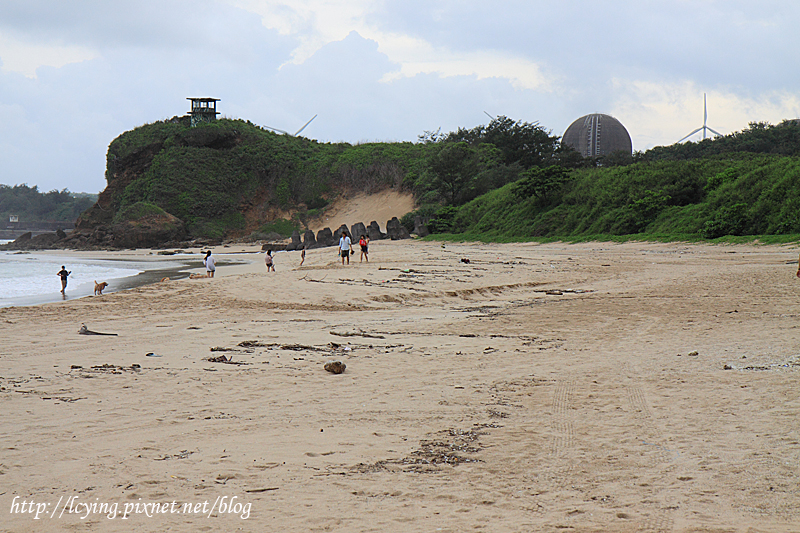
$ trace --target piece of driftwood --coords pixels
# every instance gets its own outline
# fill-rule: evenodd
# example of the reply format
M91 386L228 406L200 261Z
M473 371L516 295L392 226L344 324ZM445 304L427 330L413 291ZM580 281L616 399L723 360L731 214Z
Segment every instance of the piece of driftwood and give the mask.
M89 330L85 324L82 324L80 328L78 333L84 335L99 335L116 336L119 334L113 333L105 333L97 332Z

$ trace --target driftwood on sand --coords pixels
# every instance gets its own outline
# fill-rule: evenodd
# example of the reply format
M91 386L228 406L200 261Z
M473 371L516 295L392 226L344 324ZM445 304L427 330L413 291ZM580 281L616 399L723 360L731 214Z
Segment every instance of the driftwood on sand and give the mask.
M117 334L115 333L105 333L97 332L89 330L85 324L82 324L80 328L78 333L84 335L100 335L117 336Z

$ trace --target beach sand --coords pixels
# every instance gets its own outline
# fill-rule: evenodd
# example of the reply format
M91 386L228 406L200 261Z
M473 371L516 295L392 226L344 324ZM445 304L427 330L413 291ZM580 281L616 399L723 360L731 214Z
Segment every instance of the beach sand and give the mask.
M392 189L388 189L375 193L369 194L357 193L350 195L343 195L334 200L334 202L325 209L324 215L310 221L310 229L316 233L326 227L335 232L343 223L350 227L357 222L361 222L368 227L374 220L385 233L387 222L394 217L399 217L413 210L415 205L414 196L410 193L402 192Z
M0 442L0 529L7 531L490 531L800 531L800 306L795 247L629 243L540 244L452 244L378 241L371 244L371 262L341 267L334 248L310 250L301 269L297 252L276 254L276 273L266 274L262 262L219 268L215 279L167 281L107 295L36 306L0 309L0 398L3 408ZM117 505L116 519L80 508L83 503ZM346 362L346 372L337 376L322 369L329 360ZM80 325L119 336L78 335ZM19 503L41 504L39 520ZM222 354L240 365L207 361Z

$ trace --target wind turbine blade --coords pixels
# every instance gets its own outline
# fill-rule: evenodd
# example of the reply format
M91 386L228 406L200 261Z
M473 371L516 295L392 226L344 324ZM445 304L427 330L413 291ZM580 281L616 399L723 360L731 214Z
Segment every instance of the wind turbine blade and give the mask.
M704 127L706 126L707 120L707 110L706 95L704 92Z
M283 130L282 130L268 126L263 126L264 128L278 132L283 134L290 135L289 133Z
M705 128L701 127L696 129L689 134L684 137L685 138L680 139L677 143L680 143L687 139L698 132L704 129Z
M484 112L490 119L495 120L496 117L494 117L487 112L485 110Z
M716 131L709 127L707 129L718 136L722 136L724 135Z
M309 121L294 134L294 136L296 136L300 134L318 115L316 113Z

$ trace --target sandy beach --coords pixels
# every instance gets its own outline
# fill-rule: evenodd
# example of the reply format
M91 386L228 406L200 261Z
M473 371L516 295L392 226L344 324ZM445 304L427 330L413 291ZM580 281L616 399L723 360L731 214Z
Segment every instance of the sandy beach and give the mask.
M215 279L173 280L104 295L36 306L0 308L0 398L3 408L0 437L0 531L294 531L454 532L603 531L783 532L800 530L800 304L796 246L653 244L453 244L379 241L370 244L371 262L341 266L335 248L311 250L301 268L297 252L275 254L276 272L267 274L256 247L230 247L224 256L256 262L218 268ZM343 375L325 372L323 365L334 360L347 364ZM92 330L113 335L78 335L82 323Z

